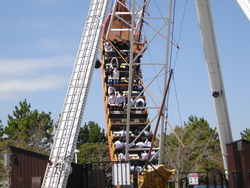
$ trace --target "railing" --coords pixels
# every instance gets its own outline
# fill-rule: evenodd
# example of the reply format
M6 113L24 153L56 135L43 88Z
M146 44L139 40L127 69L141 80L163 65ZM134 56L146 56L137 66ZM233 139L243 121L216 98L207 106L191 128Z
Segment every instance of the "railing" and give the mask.
M228 188L228 181L226 178L225 173L218 169L214 169L216 170L201 172L183 172L178 175L176 175L174 179L169 184L169 188L175 188L175 187L177 183L180 187L187 188L191 187L196 188ZM196 174L196 178L195 178L191 175Z
M161 172L156 170L154 166L147 165L146 161L143 161L145 165L146 165L150 168L150 172L145 175L145 171L139 174L139 170L137 164L142 162L139 160L134 160L132 161L114 161L94 162L86 163L86 177L83 178L87 180L85 187L88 188L92 187L99 188L108 187L108 188L120 186L123 187L129 186L135 188L141 187L142 188L150 187L152 184L155 188L161 184L161 188L168 188L168 183L169 177L167 177ZM152 179L157 179L159 185L155 186L153 185L153 181L149 181Z

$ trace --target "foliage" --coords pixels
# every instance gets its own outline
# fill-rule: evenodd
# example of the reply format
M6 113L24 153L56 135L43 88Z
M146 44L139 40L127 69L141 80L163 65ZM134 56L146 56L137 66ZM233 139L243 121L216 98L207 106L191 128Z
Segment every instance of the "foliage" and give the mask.
M4 161L3 157L5 153L9 153L8 143L7 143L5 138L3 137L4 135L4 130L1 119L0 121L0 143L1 141L0 150L0 155L2 158L1 157L0 168L0 187L5 185L6 185L6 182L8 185L9 179L9 173L8 173L10 169L9 168L9 167L4 166Z
M250 129L249 128L245 128L247 129L243 130L243 132L240 132L241 138L246 140L250 141Z
M2 124L2 120L0 120L0 141L4 140L3 139L4 133L4 128Z
M19 107L15 105L15 110L13 111L13 115L8 115L8 120L4 132L8 137L9 143L14 146L30 150L41 153L45 153L49 149L52 137L53 125L53 121L51 118L51 112L47 113L43 112L39 113L38 110L30 111L31 105L30 103L29 105L25 99L23 102L19 102Z
M9 147L10 145L24 149L36 152L45 154L49 154L49 150L52 139L52 131L55 126L51 117L51 113L39 112L36 110L31 111L31 105L25 100L19 103L19 106L15 106L15 108L12 115L8 115L7 126L3 127L0 119L0 136L1 146L0 150L2 157L4 153L10 152ZM91 121L87 124L85 123L84 127L80 128L80 131L77 144L78 144L78 149L80 152L78 155L79 163L85 164L86 162L101 161L105 161L109 160L108 150L106 141L105 130L100 128L94 121ZM7 175L6 169L1 162L0 165L0 179ZM100 167L108 168L108 164L100 164ZM2 137L5 135L5 138Z
M84 164L87 162L91 162L108 161L109 159L108 150L106 141L105 143L86 143L82 144L78 150L80 151L78 159L80 164Z
M77 147L79 148L82 144L87 143L104 143L106 141L105 130L100 128L98 124L93 121L91 121L87 124L85 123L84 127L81 127L80 130L78 138Z
M198 118L194 116L190 116L187 123L184 122L184 127L176 126L174 129L175 134L173 133L166 135L165 140L166 144L163 151L163 155L164 161L167 167L171 169L176 169L177 173L176 179L180 178L182 172L186 172L209 171L215 169L223 169L222 163L223 165L221 154L218 135L216 129L210 128L208 122L203 118ZM180 143L177 139L176 134L182 142ZM184 145L183 147L181 143Z
M84 126L80 128L80 132L78 138L77 147L80 152L78 155L79 161L79 163L84 164L87 162L99 161L108 160L109 157L105 133L104 129L101 129L98 124L93 121L91 121L87 124L86 122Z
M4 154L10 153L9 145L7 141L5 140L1 140L0 155L1 155L0 170L0 187L10 187L10 174L11 168L10 166L6 166L4 165L5 161L4 158Z
M105 171L110 171L111 166L109 162L106 161L109 161L109 155L107 146L107 142L103 142L105 143L85 143L80 146L78 150L80 151L78 155L78 163L84 165L89 162L91 162L92 169L101 169ZM102 162L100 163L94 163L96 162Z

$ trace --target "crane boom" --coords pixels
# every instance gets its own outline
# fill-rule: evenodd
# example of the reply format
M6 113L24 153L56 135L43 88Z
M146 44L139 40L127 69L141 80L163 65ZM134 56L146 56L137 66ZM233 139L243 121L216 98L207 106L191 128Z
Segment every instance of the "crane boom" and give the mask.
M211 92L213 97L213 101L215 112L216 119L221 148L222 152L224 167L227 173L228 169L226 144L233 141L228 110L227 106L225 93L222 76L217 48L211 13L210 4L209 0L195 0L198 18L200 29L202 40L204 52L210 84Z
M248 0L236 0L242 10L250 22L250 1Z
M64 188L67 184L68 177L71 171L71 163L73 159L81 123L87 98L94 69L102 30L108 7L110 1L104 0L92 0L85 25L77 56L75 60L75 63L64 104L52 147L49 159L51 163L48 164L46 170L42 185L42 188Z

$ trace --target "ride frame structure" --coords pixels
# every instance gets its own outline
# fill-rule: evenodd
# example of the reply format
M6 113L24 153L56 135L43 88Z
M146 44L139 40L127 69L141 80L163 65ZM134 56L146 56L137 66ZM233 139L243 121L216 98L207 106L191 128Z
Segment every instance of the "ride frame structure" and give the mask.
M75 62L75 64L59 122L50 156L50 162L47 167L41 188L66 187L68 177L71 170L71 163L73 159L80 127L82 119L93 72L101 39L101 34L106 16L109 3L107 0L92 0L89 11L87 20ZM224 87L223 86L218 57L212 26L210 9L208 0L196 0L197 7L197 11L200 16L199 18L204 45L204 50L207 61L208 59L207 67L209 74L210 84L214 100L215 111L217 115L218 127L223 156L225 156L225 143L232 141L232 137L226 103ZM166 55L164 63L160 63L154 62L154 65L163 66L151 81L144 86L144 91L146 91L160 73L164 72L163 86L163 90L166 91L168 79L167 73L169 70L168 64L169 60L170 36L172 13L172 0L169 0L169 11L168 18L151 18L147 17L147 19L161 19L165 21L160 28L144 45L136 54L136 57L130 56L129 63L129 79L128 88L132 88L133 72L133 67L138 65L135 61L138 57L144 53L148 46L154 39L157 35L161 34L162 29L167 25L166 48ZM126 11L131 17L131 23L126 24L131 28L125 28L130 34L130 54L134 54L134 46L139 46L135 43L140 43L140 37L141 27L145 19L145 8L148 4L148 0L144 0L142 6L138 8L134 0L131 5L131 11ZM152 108L160 110L159 112L150 122L151 125L157 117L161 115L160 130L160 139L164 133L163 129L166 122L166 117L162 114L166 114L167 109L164 103L161 103L162 108L156 105L155 107L147 106L146 110ZM132 91L128 89L128 94L127 99L129 108L127 108L127 120L126 131L129 132L130 126L131 103ZM129 145L134 143L129 141L129 136L126 136L126 141L125 154L126 160L129 160ZM159 160L160 165L162 162L162 152L161 148L164 142L161 139L158 152ZM118 13L114 11L111 15L113 18L118 17ZM227 169L226 157L223 157L225 169ZM129 1L115 1L115 3L124 3ZM149 63L139 63L144 66L151 64ZM204 39L208 36L212 39L208 41ZM116 31L111 28L107 33ZM210 31L211 33L204 33L204 31ZM211 56L215 58L212 61L210 58ZM103 39L107 39L108 33ZM205 10L201 11L202 6ZM205 29L201 27L210 27ZM119 17L122 21L122 16ZM137 42L134 37L137 37ZM111 145L111 138L110 141L109 145Z

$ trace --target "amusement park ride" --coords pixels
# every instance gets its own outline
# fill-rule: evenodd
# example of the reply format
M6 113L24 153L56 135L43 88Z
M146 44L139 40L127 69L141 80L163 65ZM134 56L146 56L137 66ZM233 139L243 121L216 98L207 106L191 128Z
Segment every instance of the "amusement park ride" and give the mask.
M106 116L106 128L110 158L110 161L117 161L122 160L131 161L135 159L143 161L147 160L161 167L162 161L162 155L161 150L163 142L161 139L158 147L156 147L155 140L155 135L158 131L161 137L164 133L163 128L167 119L164 115L167 110L165 106L165 99L172 73L168 66L170 45L172 45L170 39L172 8L172 0L169 1L169 7L168 18L153 18L149 16L146 9L150 0L141 0L140 2L124 0L115 0L111 10L107 16L109 4L109 0L92 0L89 10L78 52L63 108L51 151L50 158L50 162L47 166L42 185L42 188L62 188L66 187L68 177L71 172L71 163L73 159L81 123L90 86L93 72L96 67L100 67L102 71L103 98L105 106L104 109ZM227 109L225 94L221 73L210 9L209 0L195 0L207 67L216 115L218 130L221 144L222 154L226 154L226 148L225 144L232 141L232 136ZM143 81L142 76L147 73L143 71L141 67L149 64L143 63L142 58L148 47L157 35L162 35L161 30L167 26L166 47L166 55L164 63L155 62L152 64L161 66L158 73L147 83ZM149 86L160 74L164 74L163 83L163 88L164 94L160 101L160 105L153 107L146 105L147 102L145 92L150 98L150 93ZM159 30L155 30L155 34L150 39L142 34L143 26L147 24L146 19L162 19L162 25ZM148 118L150 108L158 110L158 114L152 119ZM227 158L223 155L224 166L227 171ZM98 48L101 56L100 61L97 60ZM151 123L156 122L155 129L152 131ZM143 147L139 144L146 144ZM139 171L143 170L142 166Z

